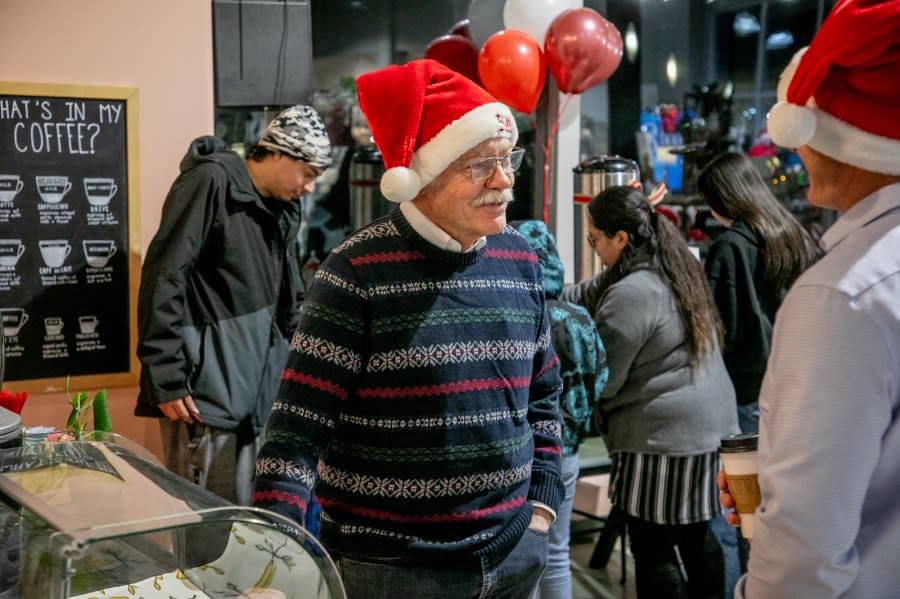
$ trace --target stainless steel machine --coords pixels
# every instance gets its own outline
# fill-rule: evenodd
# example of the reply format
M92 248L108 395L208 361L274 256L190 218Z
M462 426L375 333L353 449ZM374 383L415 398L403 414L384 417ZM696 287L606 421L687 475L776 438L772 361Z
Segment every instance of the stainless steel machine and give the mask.
M575 274L575 282L592 277L601 271L600 261L587 241L589 216L587 212L587 204L600 192L610 187L628 185L640 180L640 173L638 165L635 161L616 155L602 155L583 160L573 170L575 175L574 186Z

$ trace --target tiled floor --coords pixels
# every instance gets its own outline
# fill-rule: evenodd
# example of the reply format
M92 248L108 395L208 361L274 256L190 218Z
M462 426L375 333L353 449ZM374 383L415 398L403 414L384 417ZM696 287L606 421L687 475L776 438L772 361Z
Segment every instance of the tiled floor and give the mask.
M597 534L575 536L570 546L570 556L572 561L573 595L572 599L636 599L636 594L634 584L634 568L630 553L626 552L626 579L624 584L620 584L622 569L620 548L618 540L607 567L602 569L591 568L588 564L596 542Z

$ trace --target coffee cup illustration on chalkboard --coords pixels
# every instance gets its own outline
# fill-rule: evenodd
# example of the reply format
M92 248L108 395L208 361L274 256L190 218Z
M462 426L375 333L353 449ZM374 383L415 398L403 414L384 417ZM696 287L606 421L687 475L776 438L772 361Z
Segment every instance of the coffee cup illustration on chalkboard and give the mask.
M58 267L62 266L71 251L71 246L67 240L63 239L57 240L43 240L39 241L40 252L47 267Z
M37 190L43 202L53 204L61 202L63 198L71 189L72 185L67 176L35 176Z
M118 190L113 178L84 178L84 188L89 204L99 206L107 205Z
M83 240L82 244L86 260L89 266L100 268L106 266L109 260L116 252L115 240Z
M79 316L78 320L79 324L79 329L81 334L90 334L95 332L100 320L95 315L85 315L83 316Z
M51 317L45 317L44 322L46 334L48 336L55 336L61 334L64 325L63 318L56 316Z
M15 266L25 250L25 246L20 239L0 239L0 266Z
M28 315L23 308L17 307L13 308L6 308L0 309L0 323L2 323L2 332L5 337L15 337L27 322L29 318Z
M22 190L24 183L18 175L0 174L0 203L11 203L17 194Z

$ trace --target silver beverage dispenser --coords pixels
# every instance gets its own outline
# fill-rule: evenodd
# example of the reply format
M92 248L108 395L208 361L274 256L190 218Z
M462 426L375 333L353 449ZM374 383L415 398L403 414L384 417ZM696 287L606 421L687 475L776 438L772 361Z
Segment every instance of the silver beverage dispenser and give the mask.
M368 224L383 215L389 213L396 204L385 199L380 192L380 182L384 169L382 156L375 146L365 146L356 150L351 158L349 178L350 224L352 229L356 230Z
M389 212L395 207L394 203L387 200L380 192L380 180L385 171L382 156L376 146L365 116L358 104L351 108L351 136L359 148L351 155L349 178L350 223L352 230L357 230Z
M616 155L603 155L585 159L574 168L574 217L575 281L591 278L601 271L601 262L587 241L589 216L587 212L587 205L600 192L610 187L629 185L640 181L640 170L635 161Z

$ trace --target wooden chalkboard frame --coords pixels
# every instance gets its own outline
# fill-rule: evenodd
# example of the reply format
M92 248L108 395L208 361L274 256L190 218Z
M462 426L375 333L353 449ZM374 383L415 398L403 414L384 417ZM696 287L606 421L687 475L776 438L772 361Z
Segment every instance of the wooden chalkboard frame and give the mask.
M137 336L136 312L141 263L139 176L139 105L137 88L20 82L0 82L0 96L30 96L48 98L66 98L90 100L109 100L122 101L125 106L125 122L127 161L126 169L127 177L126 197L128 221L127 233L128 239L128 289L129 365L127 371L57 377L25 379L4 382L3 389L11 391L26 391L32 394L64 391L68 382L69 390L94 390L139 385L139 364L135 351Z

